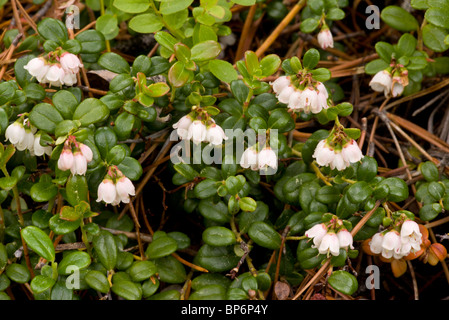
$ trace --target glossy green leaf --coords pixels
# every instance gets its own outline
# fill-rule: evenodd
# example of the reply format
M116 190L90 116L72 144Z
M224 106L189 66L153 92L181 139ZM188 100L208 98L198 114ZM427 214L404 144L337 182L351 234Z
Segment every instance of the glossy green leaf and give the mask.
M85 280L89 286L95 290L96 290L105 294L109 292L110 288L109 283L106 277L102 272L95 270L91 270L86 274L85 279Z
M403 32L407 32L417 30L419 26L417 21L414 16L399 6L392 5L384 8L381 13L381 19L391 27L395 29Z
M164 236L153 240L148 246L145 253L148 258L151 259L155 259L167 256L175 252L178 248L176 240L172 238L167 236Z
M35 226L28 226L21 231L22 236L25 241L30 248L39 255L48 261L55 261L55 249L52 242L47 234L39 228Z
M226 246L234 244L236 242L236 238L233 232L227 228L219 226L213 226L215 227L210 227L205 230L202 235L202 238L205 243L212 246Z
M266 248L274 250L279 248L281 244L281 237L279 233L266 223L261 221L253 223L248 230L248 234L253 241L259 245Z
M356 277L345 271L341 270L337 271L334 271L331 275L328 280L328 282L333 288L342 293L348 295L352 295L358 288L358 283Z
M99 262L108 270L112 270L115 268L117 261L117 253L118 251L116 243L112 234L108 231L102 230L98 236L94 237L93 241L93 245L98 257Z

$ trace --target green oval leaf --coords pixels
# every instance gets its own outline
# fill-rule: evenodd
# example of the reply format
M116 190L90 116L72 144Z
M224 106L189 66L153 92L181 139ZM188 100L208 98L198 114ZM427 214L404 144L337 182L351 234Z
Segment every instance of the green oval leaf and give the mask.
M262 221L257 221L252 224L248 230L248 234L253 241L259 245L266 248L270 249L275 250L279 248L281 244L281 237L279 233L272 227L266 223Z
M170 255L171 253L175 252L178 248L176 240L172 238L167 236L163 236L153 240L154 241L149 244L145 253L148 258L151 259L155 259Z
M336 290L347 295L352 295L358 288L358 283L356 277L346 271L340 270L332 273L328 280L328 283Z
M227 228L219 226L213 226L215 227L210 227L205 230L202 235L202 238L205 243L212 246L226 246L231 245L236 243L236 238L233 232Z
M29 247L39 255L48 261L55 261L55 250L52 242L46 233L39 228L34 226L28 226L21 231L22 236L25 241Z

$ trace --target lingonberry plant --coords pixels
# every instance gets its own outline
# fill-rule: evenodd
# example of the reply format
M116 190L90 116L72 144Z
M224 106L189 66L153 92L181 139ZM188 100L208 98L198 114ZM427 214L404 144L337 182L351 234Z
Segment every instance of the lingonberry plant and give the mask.
M14 299L17 295L37 300L80 299L174 300L201 299L242 300L353 299L375 297L362 268L378 266L387 282L392 276L414 283L412 296L417 297L417 281L412 265L440 265L448 276L444 235L437 238L434 231L448 221L444 211L449 209L449 183L445 153L449 152L447 123L449 111L440 110L443 126L434 130L434 117L449 95L435 92L448 85L449 59L442 53L449 48L448 29L449 4L444 1L412 1L410 9L392 5L382 9L382 32L362 30L360 3L341 0L286 1L274 0L132 0L48 2L11 0L10 4L0 0L1 25L0 90L0 299ZM429 116L429 132L398 114L386 112L405 104L424 112L420 96L435 95L426 105L443 101ZM434 273L423 269L420 280L435 281ZM439 150L432 150L422 140Z

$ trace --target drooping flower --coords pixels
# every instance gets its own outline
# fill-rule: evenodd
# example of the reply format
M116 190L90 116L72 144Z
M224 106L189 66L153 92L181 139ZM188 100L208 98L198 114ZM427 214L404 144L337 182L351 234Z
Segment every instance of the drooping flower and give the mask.
M308 229L305 233L305 236L313 239L314 247L318 247L320 245L322 238L326 235L328 230L327 226L323 223L322 223L314 225L312 228Z
M188 115L184 115L179 121L174 124L173 123L173 128L177 130L176 131L178 135L181 139L187 139L188 137L189 128L190 126L193 122L192 118Z
M372 253L376 254L380 254L382 251L382 245L384 237L383 233L376 233L372 238L370 242L369 241L369 246Z
M78 73L80 68L83 66L78 57L75 55L68 52L64 52L60 57L60 63L63 69L67 72L74 74Z
M332 148L328 145L326 140L322 140L320 141L319 141L315 149L313 156L316 160L319 166L325 166L329 165L333 161L335 154Z
M73 175L77 174L80 175L85 175L85 174L87 170L87 160L84 156L80 151L75 151L73 154L73 164L70 170Z
M401 95L403 93L404 89L404 85L403 85L400 77L393 77L392 84L391 93L392 97L396 97Z
M111 179L105 178L99 185L98 187L97 194L98 197L96 201L99 202L103 201L107 204L112 204L115 200L117 196L117 192L116 187L114 183Z
M393 257L396 259L398 259L402 257L401 248L402 247L401 238L398 232L394 230L391 230L384 235L384 238L382 244L382 256L388 259Z
M334 232L329 232L325 234L321 240L318 250L320 254L326 254L330 253L335 256L338 256L340 252L340 247L339 240L337 236Z
M41 155L46 154L49 156L51 155L52 151L52 147L50 146L41 146L40 141L41 136L40 134L36 134L34 137L33 151L36 156L43 156Z
M276 153L269 147L265 147L259 152L258 159L258 163L259 169L267 169L269 166L273 169L277 169L278 161Z
M244 168L249 168L250 166L252 170L257 170L258 168L258 153L256 149L254 148L249 148L244 151L240 160L240 166Z
M218 125L214 123L207 128L206 135L206 141L207 141L213 145L221 145L223 142L223 140L227 140L228 138L225 134L224 130Z
M290 86L291 82L288 76L279 76L275 81L271 82L270 81L270 85L273 87L273 91L277 94L280 94L283 90L289 86Z
M281 90L279 94L277 94L277 97L280 103L288 104L291 96L295 91L294 87L291 85L290 85Z
M401 237L401 241L403 245L408 244L410 245L410 247L417 251L421 249L420 248L422 241L422 235L419 229L419 225L415 222L411 220L407 220L402 224L400 233Z
M47 72L48 72L49 67L46 63L46 61L42 58L32 58L24 67L24 69L28 71L30 75L34 77L41 83L45 77Z
M58 168L63 171L70 170L73 165L74 160L72 151L68 148L63 148L63 149L58 160Z
M58 64L54 64L52 65L51 65L48 71L45 76L46 79L50 86L60 87L64 84L63 80L65 75L65 72L63 68Z
M77 83L77 81L76 74L74 74L66 72L63 77L62 80L62 84L63 84L67 86L72 86Z
M339 241L340 248L347 248L354 249L353 244L353 238L349 231L346 229L342 229L336 233Z
M312 156L320 166L325 166L329 165L331 169L336 169L340 171L345 169L352 163L359 161L364 157L357 143L352 139L345 143L340 149L335 146L331 146L327 139L323 140L319 141Z
M116 183L116 188L117 194L120 198L120 200L124 203L129 203L130 199L130 196L134 196L135 194L135 188L133 184L130 179L125 176L121 176Z
M354 163L360 161L363 157L363 155L357 143L354 139L351 139L350 142L346 143L343 147L341 152L342 154L343 159L345 162Z
M79 147L82 155L86 158L87 162L88 162L92 161L93 155L93 153L90 147L83 143L79 143Z
M297 110L299 111L303 110L303 107L301 103L301 91L297 90L295 90L290 96L288 104L288 108L293 110Z
M193 143L198 144L206 140L207 130L206 125L200 120L196 120L189 126L187 139L192 140Z
M135 188L133 184L130 179L125 176L116 166L110 166L107 174L103 180L98 187L98 191L97 192L98 196L97 203L102 201L107 204L111 204L114 206L118 205L121 202L126 203L130 203L130 196L135 196Z
M331 32L329 28L325 25L318 34L317 39L320 46L323 50L324 50L330 47L331 48L333 48L334 44L333 37Z
M92 161L93 154L91 149L86 145L80 142L78 142L74 136L69 136L64 143L63 149L58 160L58 168L63 171L70 170L72 174L85 175L87 168L87 163Z
M390 93L392 85L392 77L390 73L386 70L382 70L382 71L377 72L370 82L369 84L372 89L377 92L384 92L385 96L386 96Z
M18 151L23 151L29 149L27 150L32 150L34 146L34 136L30 129L26 128L25 130L25 134L22 140L18 142L15 146Z
M14 145L15 145L22 141L25 137L26 132L24 127L23 124L18 121L15 121L15 122L8 126L5 132L5 136L6 140L8 140Z

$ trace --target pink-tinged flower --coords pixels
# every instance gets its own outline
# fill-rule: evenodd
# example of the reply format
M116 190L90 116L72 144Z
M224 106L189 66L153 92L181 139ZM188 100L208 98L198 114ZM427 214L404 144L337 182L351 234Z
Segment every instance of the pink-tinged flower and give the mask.
M73 165L74 161L74 157L72 152L70 149L66 149L64 148L60 155L59 159L58 160L58 168L63 171L65 171L71 169Z
M323 236L323 237L318 248L319 253L322 254L326 254L330 253L335 256L338 256L340 252L339 250L340 250L339 240L337 236L334 232L330 232Z
M290 95L288 104L288 108L292 109L293 110L302 110L301 103L301 91L297 90L293 90L295 91Z
M321 223L322 224L317 224L312 227L305 232L305 236L312 239L314 244L313 247L317 247L320 245L322 238L326 235L328 230L325 224Z
M68 52L66 52L61 55L60 59L60 63L63 69L67 72L69 72L75 74L79 72L79 68L83 66L77 56Z
M21 123L17 121L8 126L5 132L5 136L6 140L4 141L8 140L14 145L18 144L21 141L25 138L25 133L26 135L25 129L22 123Z
M207 130L207 129L204 123L200 120L196 120L189 126L187 139L192 140L194 144L198 144L206 140Z
M384 238L382 244L382 256L388 259L393 257L398 258L402 257L401 256L401 248L402 244L401 242L401 238L398 232L394 230L387 232L384 236Z
M129 203L130 200L129 195L134 196L135 194L135 188L132 182L127 177L123 176L116 183L115 188L116 186L117 195L118 195L117 199L120 198L120 200L124 203Z
M42 82L48 70L49 66L48 66L43 58L33 58L23 68L29 72L31 76L35 77L38 81L38 82Z
M401 95L402 94L404 90L404 85L400 82L402 82L402 79L399 77L393 77L391 93L393 98Z
M417 251L421 249L420 248L422 241L422 234L419 229L419 225L415 222L411 220L407 220L402 224L400 233L401 237L401 241L403 245L405 244L409 244L411 248L412 248Z
M321 29L321 30L318 34L317 39L320 46L323 50L327 49L328 47L333 48L334 44L333 37L331 32L328 27L325 27Z
M258 168L258 151L253 148L249 148L244 151L240 160L240 166L244 168L249 168L250 166L252 170L257 170Z
M319 92L317 96L317 102L315 105L311 106L311 109L310 109L312 113L316 114L320 112L322 111L320 110L327 109L328 107L327 98L324 93Z
M372 89L373 90L377 92L384 92L385 96L387 96L390 92L392 84L392 77L390 73L386 70L382 70L382 71L377 72L370 82L369 84Z
M51 86L59 87L63 85L63 79L65 75L65 71L64 70L61 66L57 64L53 64L49 69L45 76L48 82Z
M190 126L193 122L192 118L188 115L184 115L179 121L174 124L173 123L173 128L176 129L178 136L182 139L188 139L188 134L189 128Z
M41 146L40 141L41 136L42 135L38 134L36 136L35 134L34 140L33 151L36 156L43 156L41 155L46 154L49 156L51 155L52 151L52 147L50 146L44 146L46 147Z
M277 97L280 103L288 104L290 99L290 97L295 91L295 90L292 85L285 87L278 95L277 93Z
M326 142L326 140L321 140L317 145L314 152L313 156L316 160L319 166L326 166L331 164L333 162L335 155L334 150L330 148Z
M286 88L291 84L289 77L285 76L280 76L282 77L278 77L274 82L270 82L270 86L271 84L273 88L273 91L277 94L279 94Z
M32 151L34 146L34 136L30 129L25 129L25 134L22 140L18 142L15 146L18 151L23 151L28 149L28 150Z
M357 143L354 139L350 139L352 140L345 145L344 145L341 152L343 158L346 162L353 163L360 161L363 157L363 155Z
M316 86L316 88L318 91L318 93L324 95L325 98L327 99L329 97L328 92L325 86L322 82L318 82Z
M344 229L342 229L337 233L338 241L339 239L340 248L347 248L354 249L353 244L353 238L351 234L348 230Z
M269 147L265 147L259 152L258 159L259 164L259 169L266 169L269 167L274 168L272 169L277 169L278 161L276 153Z
M91 148L85 144L81 143L79 143L79 147L82 155L86 158L87 163L88 162L92 161L93 155Z
M315 111L318 101L318 95L317 91L313 88L311 87L307 87L309 88L304 89L301 95L300 100L300 102L301 108L307 113L311 112L312 107Z
M220 126L214 123L208 127L206 134L206 141L207 141L213 145L221 145L223 141L228 139L223 130Z
M384 235L381 233L376 233L372 238L370 242L369 241L369 246L372 253L376 254L380 254L382 251L382 244L384 239Z
M99 184L97 192L98 197L96 201L99 202L103 201L108 204L111 204L116 200L117 196L117 192L116 187L112 180L108 179L105 179Z
M85 174L87 170L87 161L85 157L80 153L82 152L75 151L74 155L73 156L73 164L71 168L70 169L72 174L74 175L76 174L81 175L85 175Z

